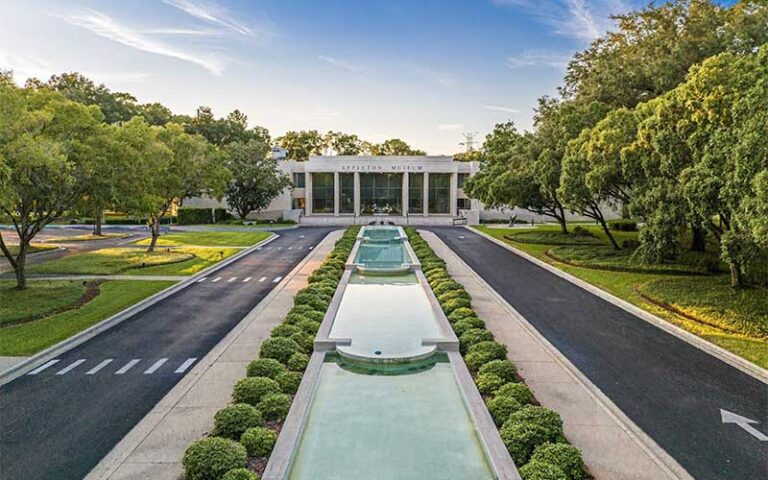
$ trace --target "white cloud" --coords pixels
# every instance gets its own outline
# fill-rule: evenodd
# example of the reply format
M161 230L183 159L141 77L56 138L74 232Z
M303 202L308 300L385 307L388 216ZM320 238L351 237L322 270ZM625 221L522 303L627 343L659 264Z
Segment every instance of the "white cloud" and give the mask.
M222 35L222 32L217 30L210 30L187 28L157 28L155 29L146 29L141 31L141 33L155 35L167 35L190 36L218 36Z
M211 2L205 2L190 0L162 0L165 4L181 10L191 16L206 22L220 26L244 36L256 37L256 32L246 25L232 18L226 10L220 6Z
M36 78L44 81L53 75L65 72L76 71L98 83L145 83L152 77L148 73L140 72L116 72L73 69L70 65L66 67L53 64L43 59L29 56L0 51L0 66L13 71L15 80L22 85L28 78Z
M508 113L520 113L522 112L518 109L502 106L487 104L481 104L482 108L493 111L496 111Z
M218 76L222 74L224 69L224 64L220 57L208 54L202 54L188 51L156 40L138 31L119 23L106 14L91 10L80 10L60 17L72 25L84 28L97 35L136 49L147 52L174 58L192 63L204 68Z
M359 68L344 61L334 57L323 55L318 55L318 59L333 66L356 74L360 72Z
M514 56L507 57L507 66L514 69L536 66L542 66L561 69L566 67L571 57L570 54L563 53L541 52L523 52L522 54Z
M443 124L438 124L437 126L437 130L442 131L451 131L460 130L464 128L464 125L460 124L452 123L445 123Z
M622 0L555 0L491 0L494 5L522 10L536 17L542 22L551 26L554 32L561 35L582 40L591 41L603 34L615 24L609 15L627 12L631 8Z

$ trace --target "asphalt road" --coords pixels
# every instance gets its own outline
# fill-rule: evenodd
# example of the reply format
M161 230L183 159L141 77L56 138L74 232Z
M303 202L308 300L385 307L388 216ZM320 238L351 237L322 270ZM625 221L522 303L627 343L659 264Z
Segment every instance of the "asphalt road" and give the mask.
M694 478L702 480L753 480L768 479L768 441L761 441L737 425L721 423L721 408L756 421L752 427L768 435L768 385L662 330L480 236L462 228L428 228L435 233L584 374L630 418L686 469Z
M332 229L328 228L301 228L280 232L280 238L138 314L57 358L58 362L34 374L27 374L0 388L0 477L4 480L81 480L164 395L300 262Z

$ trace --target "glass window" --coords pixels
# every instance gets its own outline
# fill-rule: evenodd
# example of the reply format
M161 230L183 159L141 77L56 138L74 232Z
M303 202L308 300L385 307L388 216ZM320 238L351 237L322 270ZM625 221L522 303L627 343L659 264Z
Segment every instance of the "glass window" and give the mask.
M294 173L293 176L293 186L296 188L305 188L305 173L301 172L302 173Z
M423 202L424 196L423 185L424 173L408 173L409 177L408 192L409 198L408 213L413 214L419 214L423 213Z
M457 208L460 210L470 210L471 208L471 200L468 198L461 198L457 199Z
M354 173L339 173L340 185L340 203L339 208L340 213L354 213Z
M398 173L362 173L360 176L361 214L384 214L397 215L402 213L402 174Z
M296 198L292 199L292 209L299 209L303 211L305 211L305 199L303 198Z
M334 213L334 173L312 173L312 213Z
M451 174L443 173L431 173L428 178L429 183L428 188L428 214L446 214L450 213L450 183Z
M460 173L458 174L457 175L457 187L458 189L462 189L464 188L464 184L466 180L469 176L469 174L464 173Z

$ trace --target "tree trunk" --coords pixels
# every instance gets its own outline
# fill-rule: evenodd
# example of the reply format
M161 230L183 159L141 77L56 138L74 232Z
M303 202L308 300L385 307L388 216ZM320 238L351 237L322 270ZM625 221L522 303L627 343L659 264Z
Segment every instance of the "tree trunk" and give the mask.
M692 225L692 239L690 247L690 251L700 252L704 252L706 248L706 230L700 226Z
M611 232L607 224L602 216L597 219L603 230L610 242L612 246L616 251L621 249Z
M102 236L102 230L103 210L101 209L97 209L94 215L93 234L95 236Z
M568 233L567 224L565 216L564 208L560 205L558 203L557 208L559 212L559 216L557 219L560 225L561 229L561 233L566 234Z
M729 263L731 282L731 288L743 288L743 280L740 265L737 261L731 260Z
M151 235L151 241L149 246L147 250L148 253L151 253L155 251L156 244L160 234L160 217L155 217L152 222L150 227Z
M17 282L16 288L19 290L23 290L27 288L27 282L25 268L26 258L29 240L20 239L19 252L14 263L12 264Z

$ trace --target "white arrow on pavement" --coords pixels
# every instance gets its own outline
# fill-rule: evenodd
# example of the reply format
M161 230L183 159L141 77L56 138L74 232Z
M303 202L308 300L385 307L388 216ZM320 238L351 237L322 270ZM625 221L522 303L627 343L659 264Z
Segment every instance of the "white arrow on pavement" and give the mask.
M768 436L767 436L752 426L751 424L755 424L759 422L736 414L723 409L720 409L722 423L732 423L737 425L749 433L760 441L768 441Z

